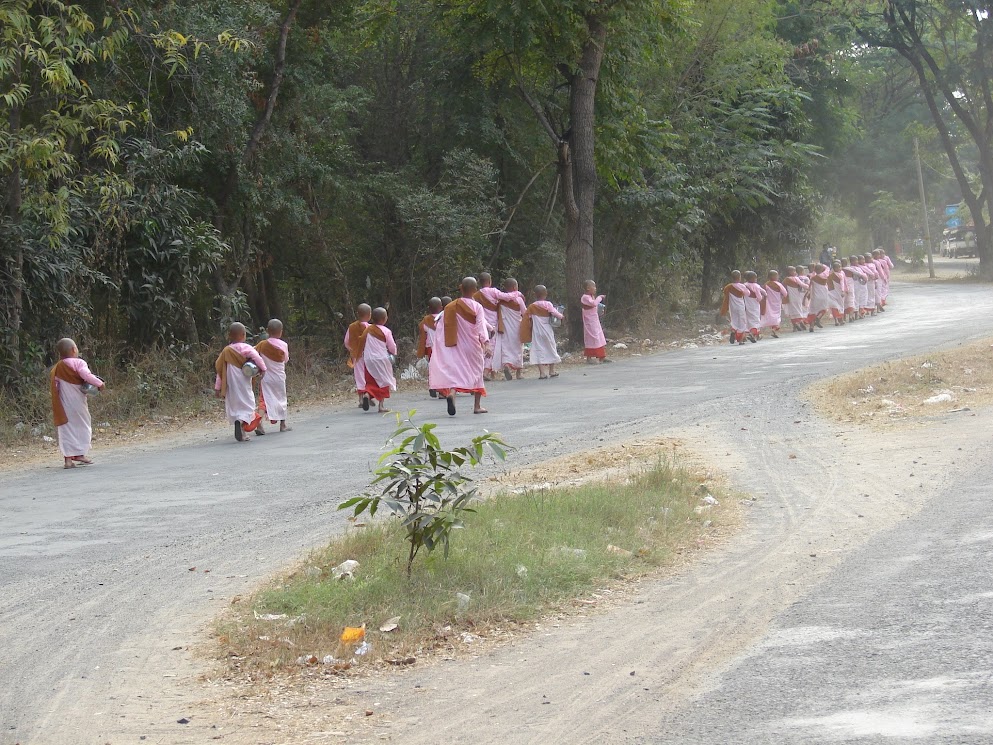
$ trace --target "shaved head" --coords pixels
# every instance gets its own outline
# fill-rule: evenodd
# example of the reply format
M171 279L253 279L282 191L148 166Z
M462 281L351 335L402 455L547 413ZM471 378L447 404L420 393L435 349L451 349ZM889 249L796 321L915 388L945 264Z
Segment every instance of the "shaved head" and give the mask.
M271 335L281 335L283 328L283 323L278 319L273 318L268 322L267 327L267 332Z
M443 303L441 298L437 297L432 297L428 303L429 310L433 312L437 312L441 311L443 307Z
M546 299L548 294L547 288L543 285L536 285L534 289L535 296L540 300Z
M77 347L73 339L69 338L62 338L56 343L55 348L61 359L62 358L66 358L72 356Z
M460 285L461 294L465 297L470 297L477 291L478 287L476 279L470 276L463 279Z
M372 321L376 324L381 324L385 323L388 317L387 310L382 307L377 307L371 311L371 315Z
M517 291L519 286L517 280L513 278L507 278L504 282L504 291L509 292Z
M371 317L372 310L371 306L365 303L361 303L356 308L356 317L360 320L365 320Z
M479 276L479 282L480 286L484 287L488 287L492 285L492 275L488 272L482 272Z
M442 296L441 301L443 306L447 306L449 304L454 300L451 296Z
M228 338L230 342L243 341L247 338L247 329L242 323L234 322L228 327Z

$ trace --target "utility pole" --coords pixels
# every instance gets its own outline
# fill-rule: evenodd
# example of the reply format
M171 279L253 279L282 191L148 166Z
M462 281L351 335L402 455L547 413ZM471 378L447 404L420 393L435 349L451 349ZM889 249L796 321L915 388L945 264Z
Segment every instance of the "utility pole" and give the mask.
M929 277L934 280L935 274L933 260L932 243L923 177L920 157L918 137L914 136L913 140L921 203L924 224Z

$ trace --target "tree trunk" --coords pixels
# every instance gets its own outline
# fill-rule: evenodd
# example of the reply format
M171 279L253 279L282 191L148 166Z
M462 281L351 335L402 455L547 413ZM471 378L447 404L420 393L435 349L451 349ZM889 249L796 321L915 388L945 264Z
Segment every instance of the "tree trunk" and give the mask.
M263 270L262 275L269 311L274 318L283 318L283 312L279 296L279 292L277 282L271 264L267 264Z
M701 250L702 265L701 280L701 290L699 304L699 308L710 310L713 306L714 263L713 249L708 245Z
M594 278L594 211L596 199L597 179L595 156L595 100L606 37L606 27L596 14L585 18L590 36L584 45L578 69L572 74L570 89L570 113L571 135L559 148L559 171L562 178L566 224L566 286L570 341L575 348L582 345L583 331L581 297L584 293L583 282Z

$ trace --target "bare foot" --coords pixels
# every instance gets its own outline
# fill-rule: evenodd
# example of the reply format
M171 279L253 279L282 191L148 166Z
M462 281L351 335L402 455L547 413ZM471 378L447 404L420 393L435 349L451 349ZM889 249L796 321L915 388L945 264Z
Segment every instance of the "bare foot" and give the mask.
M285 432L292 431L292 427L288 426L284 423L280 425L280 432Z
M74 456L72 460L82 465L88 465L93 463L93 461L85 456Z
M473 413L476 414L484 414L488 413L488 410L484 408L475 408Z
M382 414L386 413L390 413L392 409L380 407L377 412Z
M73 463L71 459L66 459L64 465L64 469L71 469L76 467L74 461Z

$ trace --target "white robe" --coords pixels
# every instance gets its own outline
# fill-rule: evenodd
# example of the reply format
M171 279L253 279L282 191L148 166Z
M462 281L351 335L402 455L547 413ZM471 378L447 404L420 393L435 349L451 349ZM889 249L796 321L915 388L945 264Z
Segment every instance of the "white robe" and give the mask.
M542 365L561 363L561 358L557 351L554 329L550 322L551 318L536 315L532 315L532 338L530 350L530 363Z
M80 385L72 384L57 378L58 395L68 420L66 424L57 427L57 434L59 449L64 457L86 456L90 449L92 436L91 419L88 409L87 398Z
M241 368L229 363L227 365L226 380L225 409L228 421L232 424L238 421L249 423L253 420L256 414L256 401L251 379L245 376Z
M262 379L260 385L260 392L265 404L266 417L273 423L286 420L288 412L288 403L286 387L286 364L289 360L289 352L288 345L282 339L271 338L267 341L271 346L283 353L283 361L278 361L266 356L266 374Z
M520 334L523 311L520 307L510 307L503 305L500 310L504 330L502 334L498 332L494 338L493 369L500 370L507 366L516 370L523 369L523 345L520 339ZM519 300L520 305L523 305L523 300Z

